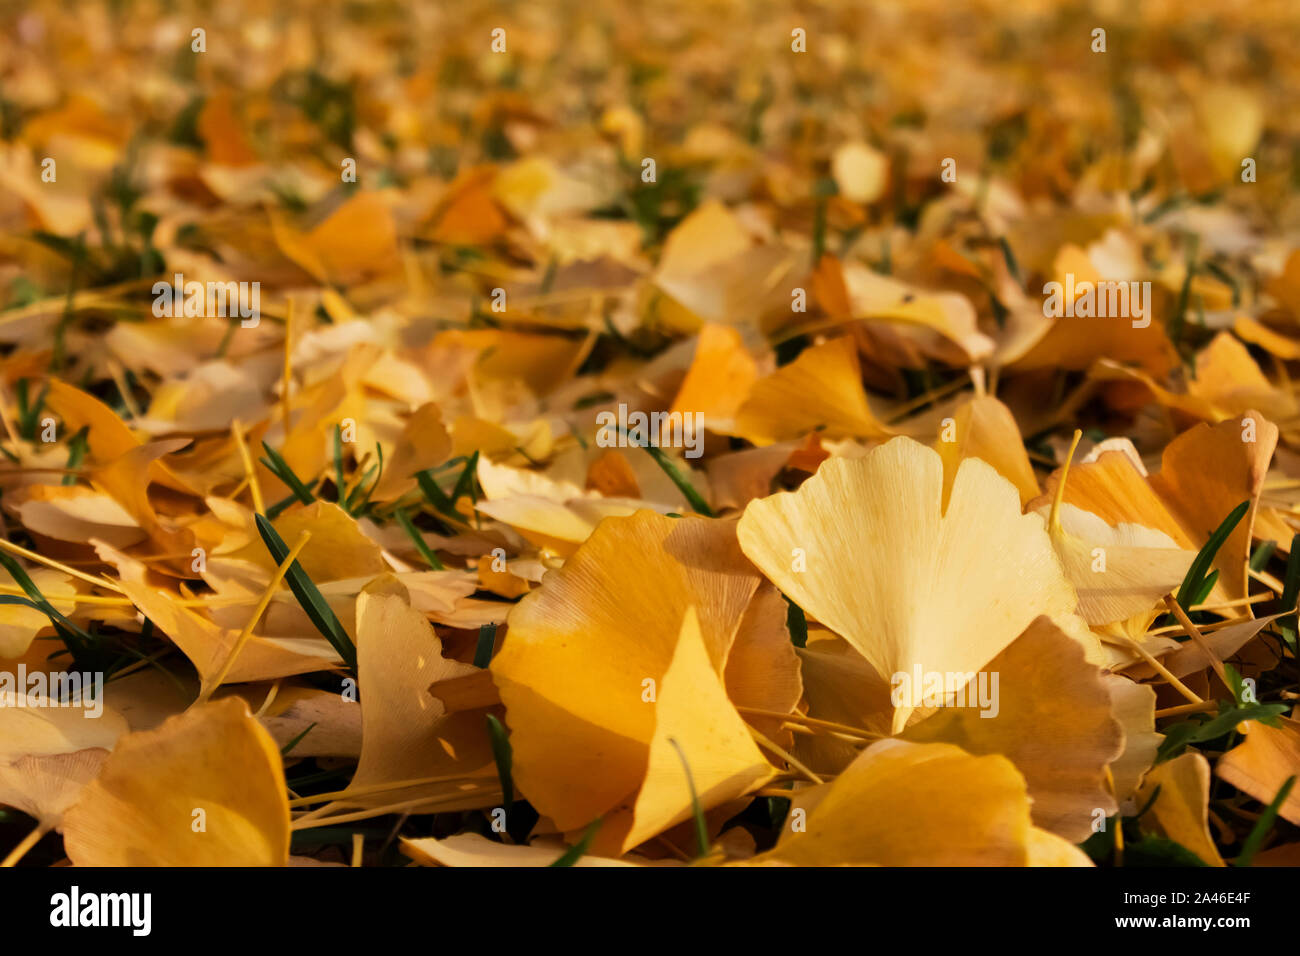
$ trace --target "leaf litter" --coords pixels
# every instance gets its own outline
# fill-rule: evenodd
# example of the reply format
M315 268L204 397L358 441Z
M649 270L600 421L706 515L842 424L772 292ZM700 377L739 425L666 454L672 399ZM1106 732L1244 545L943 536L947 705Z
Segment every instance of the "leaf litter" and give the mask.
M5 865L681 866L686 865L1288 865L1300 860L1300 691L1295 607L1300 591L1300 236L1295 198L1300 166L1285 4L1151 4L1087 15L1078 7L927 1L848 14L832 4L660 4L654 17L574 3L327 5L303 12L91 2L7 10L0 51L0 829Z

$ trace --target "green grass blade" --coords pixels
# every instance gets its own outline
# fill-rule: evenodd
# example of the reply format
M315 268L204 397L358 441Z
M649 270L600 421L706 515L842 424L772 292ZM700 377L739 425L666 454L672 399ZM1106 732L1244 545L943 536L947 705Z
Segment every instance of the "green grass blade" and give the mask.
M1242 699L1245 685L1241 675L1231 663L1224 662L1224 668L1228 681L1229 690L1232 693L1235 706L1239 708L1245 706L1246 702Z
M446 570L436 554L428 546L421 534L404 510L396 510L394 514L398 522L411 540L416 549L433 570Z
M384 471L384 457L382 447L383 446L376 442L376 451L378 463L376 476L374 482L370 485L358 507L351 512L355 514L365 511L370 502L371 496L382 480Z
M1221 704L1221 712L1211 719L1201 722L1193 720L1162 728L1165 736L1157 751L1157 763L1177 757L1189 744L1210 742L1231 733L1238 724L1247 721L1257 721L1269 726L1276 726L1276 718L1286 713L1289 708L1283 703L1254 703L1241 706L1232 706Z
M1218 581L1220 576L1220 571L1216 568L1206 577L1193 597L1189 607L1200 605L1206 602Z
M1203 724L1192 736L1191 742L1207 742L1228 734L1240 723L1253 720L1272 726L1276 725L1275 718L1286 713L1288 709L1287 705L1273 703L1267 704L1258 703L1230 709Z
M280 751L282 757L287 756L318 723L313 721L311 724L287 743Z
M1162 789L1163 784L1157 784L1144 805L1133 818L1135 820L1140 820L1156 802Z
M265 508L265 514L267 518L273 521L285 510L292 505L300 501L299 497L295 494L291 492L288 496ZM313 490L315 486L316 482L314 481L307 486L309 490Z
M259 460L287 486L291 489L297 499L305 505L309 505L315 501L313 494L298 477L280 455L263 440L262 446L267 455Z
M351 515L354 505L366 484L371 480L371 476L375 474L376 466L371 465L361 476L355 486L342 504L343 509Z
M485 669L489 666L495 643L497 628L495 623L480 625L474 660L475 666Z
M1243 844L1242 851L1234 862L1235 866L1242 867L1251 866L1255 855L1276 821L1280 808L1286 801L1296 781L1296 776L1292 775L1286 780L1273 800L1257 820Z
M16 604L28 606L44 614L49 618L65 641L72 645L71 649L85 651L97 643L95 638L67 618L50 603L15 558L4 552L0 552L0 563L20 587L28 596L27 600L14 595L0 595L0 604Z
M603 818L597 818L587 828L579 842L570 848L562 855L549 865L551 867L571 867L586 854L603 822Z
M801 648L806 647L808 632L806 617L801 607L787 597L787 627L789 631L792 644Z
M509 808L514 802L512 775L512 749L505 727L494 715L488 714L486 720L493 754L503 795L503 806Z
M0 595L0 605L21 605L38 611L50 619L51 623L57 626L65 627L77 634L80 639L93 642L93 638L64 616L37 592L36 596L26 598L16 595Z
M998 239L1002 254L1010 275L1017 285L1024 285L1017 260L1013 252L1007 239L1004 235Z
M357 663L355 646L319 590L295 559L289 567L286 577L286 581L299 604L317 629L332 645L349 668L355 671ZM265 516L255 515L258 531L277 565L284 561L290 550Z
M1187 611L1196 603L1217 552L1249 509L1250 501L1245 501L1234 508L1219 526L1200 550L1191 565L1177 593L1178 603Z
M74 657L89 649L89 645L94 643L94 639L70 621L45 601L26 598L15 595L0 595L0 605L17 605L30 608L46 615L67 644Z
M88 431L88 425L79 430L69 441L68 457L66 467L69 473L63 476L61 483L65 486L76 485L77 477L73 472L80 467L85 455L88 445L87 439Z
M634 445L647 452L681 492L696 513L709 517L715 517L715 514L697 490L681 472L671 458L659 448L647 443ZM620 427L619 431L628 438L627 430Z
M1275 541L1269 540L1261 543L1255 550L1250 559L1249 564L1250 570L1258 572L1263 570L1268 564L1275 552L1277 546Z
M1300 596L1300 533L1293 536L1284 577L1284 586L1278 607L1287 615L1280 620L1278 626L1286 643L1295 651L1297 644L1297 600Z
M416 474L417 482L426 499L433 508L440 513L460 522L465 521L464 516L456 511L452 502L442 490L427 469Z
M357 515L365 509L369 502L371 495L382 479L384 463L383 458L382 446L376 443L377 465L370 466L363 475L347 499L344 508L350 515ZM375 476L371 482L371 475Z
M19 433L22 438L28 441L35 441L40 417L47 395L49 387L49 381L45 382L34 403L29 405L29 384L26 378L19 380L16 388L18 404Z
M661 449L648 445L643 447L680 490L695 512L706 517L716 517L713 511L698 491L680 471L675 464Z
M476 503L478 499L476 477L476 471L480 452L476 450L468 459L453 489L451 500L454 509L454 504L462 497L468 496Z
M692 810L697 842L697 858L701 858L707 855L709 844L706 821L700 804L690 768L686 756L675 738L669 738L668 742L674 747L682 764L686 777L691 799Z

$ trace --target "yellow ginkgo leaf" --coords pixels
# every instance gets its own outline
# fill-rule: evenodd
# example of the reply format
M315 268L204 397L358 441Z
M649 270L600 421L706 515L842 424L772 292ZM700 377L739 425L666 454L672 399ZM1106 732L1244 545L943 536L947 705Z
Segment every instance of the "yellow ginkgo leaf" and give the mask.
M641 493L636 474L626 455L618 449L608 449L590 463L585 484L586 489L607 497L622 497L639 498Z
M0 804L15 808L37 819L39 834L58 827L66 810L78 799L85 786L98 776L109 750L99 748L87 748L68 752L28 755L0 764Z
M372 434L367 431L363 378L380 358L380 350L367 342L350 349L341 365L331 374L305 387L292 396L292 424L287 435L281 437L278 452L297 476L318 475L330 464L334 429L352 420L356 425L356 443L361 450L373 447ZM255 471L264 494L272 501L291 494L290 489L259 461ZM257 440L266 432L253 430L248 439L253 447L257 447Z
M161 515L155 510L148 493L152 466L162 457L189 444L189 439L172 439L137 446L92 471L89 476L96 488L112 497L148 535L153 554L160 555L153 562L157 569L183 575L188 566L195 537L189 529L178 526L177 522Z
M443 657L441 642L424 615L412 607L406 591L393 575L384 575L372 582L357 598L358 683L362 702L362 747L357 770L337 805L374 807L428 798L444 810L486 805L501 798L485 726L485 712L480 710L448 714L442 702L427 692L432 683L473 674L479 668Z
M361 713L356 701L349 700L339 693L303 686L294 686L285 681L269 702L261 685L251 685L240 693L250 705L259 707L258 718L282 748L293 742L292 757L329 756L359 757L361 747Z
M885 682L899 674L977 672L1006 647L1040 614L1069 616L1077 601L1038 515L1021 515L1017 489L981 460L967 459L959 468L946 511L942 509L943 469L939 454L909 439L897 438L857 459L830 459L799 489L749 503L737 529L744 553L794 602L855 646ZM905 727L916 701L896 703L891 727L896 732Z
M1276 727L1253 721L1245 722L1238 727L1245 735L1244 741L1223 755L1215 765L1215 773L1233 786L1267 805L1276 797L1289 777L1300 774L1300 722L1292 717L1276 717ZM1293 823L1300 823L1300 796L1293 790L1277 811L1281 817Z
M893 433L877 419L870 406L862 383L860 366L852 338L842 337L804 350L794 360L753 384L748 398L736 413L735 432L758 446L802 437L811 430L823 429L827 437L856 437L882 439Z
M727 659L724 675L727 696L754 727L786 748L793 743L793 733L785 728L782 718L749 714L750 710L784 714L794 711L803 693L799 662L787 625L788 605L773 586L764 583L758 590L746 611Z
M394 501L416 486L415 476L418 472L435 467L447 459L451 451L451 440L443 423L439 406L431 402L417 408L407 421L392 453L388 456L383 474L370 497L377 502Z
M1089 857L1076 846L1065 839L1049 831L1036 828L1031 828L1027 842L1027 866L1039 868L1046 867L1090 867L1094 865Z
M224 627L212 619L206 609L196 609L181 604L174 593L138 580L123 580L120 584L123 594L165 635L189 658L199 675L205 693L215 689L210 682L218 680L234 683L271 679L331 668L342 661L328 642L316 636L278 639L251 633L227 672L226 666L238 642L240 630ZM119 567L130 567L130 559L101 544L100 556ZM250 595L247 609L236 628L243 628L257 598Z
M1137 683L1119 674L1106 674L1104 680L1111 697L1113 714L1123 729L1124 749L1110 767L1114 785L1114 797L1122 802L1135 792L1143 775L1153 764L1164 735L1155 731L1156 692L1152 687Z
M1039 618L972 681L988 677L994 692L988 706L981 695L978 706L945 707L903 733L909 741L955 743L971 754L999 753L1011 760L1026 779L1032 802L1034 824L1078 844L1091 835L1095 809L1102 808L1109 817L1117 810L1106 780L1107 766L1123 752L1123 726L1112 716L1112 702L1099 668L1087 662L1080 645L1046 618Z
M1113 527L1097 516L1066 503L1059 508L1059 524L1050 528L1053 543L1079 599L1078 613L1089 625L1103 625L1147 614L1168 593L1177 590L1196 555L1195 551L1179 548L1169 536L1160 531L1122 522ZM1050 509L1045 505L1037 512L1045 516Z
M1178 436L1164 450L1160 472L1147 478L1123 451L1105 451L1094 461L1075 465L1069 470L1063 501L1095 515L1112 527L1127 523L1162 532L1180 549L1198 551L1228 514L1243 501L1251 503L1248 511L1216 553L1213 566L1221 572L1211 600L1239 600L1247 595L1248 561L1254 516L1268 467L1278 440L1278 428L1257 412L1247 411L1243 416L1212 425L1202 423ZM1044 497L1030 503L1029 509L1038 508L1055 496L1060 471L1047 480Z
M231 93L226 88L204 102L196 121L197 131L207 150L209 160L217 165L236 166L246 166L255 162L257 158L249 142L242 123L237 115Z
M397 247L397 232L392 211L379 192L358 192L340 205L324 220L306 233L297 229L276 212L270 214L273 234L284 255L319 281L332 283L350 283L392 271L400 260Z
M93 700L74 701L70 706L20 705L6 698L0 708L0 760L13 760L26 755L63 753L89 748L111 749L115 742L127 729L126 721L114 708L104 707L101 713ZM60 678L59 672L46 677L47 682L57 682ZM24 698L33 699L25 688L21 692Z
M536 396L548 393L575 373L594 345L594 336L578 339L563 336L537 334L495 329L471 329L467 330L450 330L439 334L434 343L434 348L463 346L478 351L478 359L474 367L476 377L488 381L523 382Z
M1158 765L1149 772L1137 794L1136 801L1140 806L1149 806L1150 820L1160 832L1199 856L1209 866L1225 866L1209 832L1208 805L1210 786L1210 766L1205 757L1198 752L1190 751Z
M123 735L96 778L64 816L65 849L75 866L281 866L287 863L291 829L282 760L273 739L249 712L244 701L232 698L197 706L164 722L158 729Z
M382 547L367 535L358 521L335 503L318 499L309 505L295 504L283 511L272 523L280 537L291 544L307 531L312 535L297 560L308 576L320 586L355 579L367 580L388 570ZM208 559L209 582L219 589L225 577L231 577L248 587L259 588L268 583L277 565L257 531L252 512L224 504L222 525L213 529L215 541ZM410 541L403 536L403 544Z
M980 395L961 405L951 419L951 426L947 419L941 423L939 441L935 447L944 461L944 499L945 505L960 463L967 458L979 458L990 464L1004 477L1013 483L1019 492L1022 505L1037 495L1039 487L1027 454L1019 428L1010 410L993 396Z
M695 321L724 322L740 316L739 306L753 291L757 263L751 260L749 269L743 271L733 268L755 250L755 241L733 213L718 200L709 200L685 217L668 236L655 275L655 284Z
M890 866L1022 866L1046 862L1087 865L1082 852L1067 853L1058 841L1036 837L1030 819L1030 803L1024 780L1010 761L999 755L973 756L950 744L921 744L889 739L869 747L833 782L821 786L825 793L802 815L791 814L776 848L755 858L756 863L775 861L796 865L871 864Z
M378 575L388 570L380 548L361 531L355 518L349 515L336 503L318 500L309 505L290 507L272 522L278 534L287 542L293 543L305 531L310 531L312 536L298 558L298 563L315 583ZM250 543L250 551L270 569L274 565L260 538Z
M1297 411L1295 400L1289 391L1277 388L1266 377L1245 346L1231 333L1225 331L1220 333L1196 356L1195 373L1186 384L1188 394L1209 404L1218 419L1242 415L1254 407L1275 420L1292 418Z
M619 806L630 805L643 784L655 736L663 725L656 713L664 698L666 675L675 661L688 672L672 682L706 682L695 670L694 656L679 662L683 618L688 607L697 608L699 635L714 680L721 681L735 636L761 579L736 544L734 522L699 518L673 519L643 510L627 518L607 518L560 569L548 572L540 587L524 597L510 614L505 641L491 666L511 731L516 783L529 800L562 831L577 830ZM692 719L710 725L737 717L721 690L700 704ZM719 801L737 796L743 788L717 796ZM692 706L675 699L673 707ZM708 766L694 772L709 775Z
M671 662L660 681L654 713L655 725L641 784L630 810L610 813L592 843L597 852L625 852L693 815L693 793L702 808L715 808L764 784L776 771L764 758L731 702L710 658L702 636L696 608L688 606Z
M851 142L838 147L832 156L831 170L840 194L854 203L871 203L881 196L888 181L889 163L885 155L864 142Z
M520 597L530 589L529 583L509 570L504 562L489 554L480 557L477 568L477 580L480 590L487 591L509 600Z
M1214 83L1199 90L1194 100L1198 123L1206 139L1205 146L1216 173L1222 179L1240 172L1241 158L1250 155L1256 146L1267 122L1267 108L1260 91L1224 83Z
M79 706L22 706L11 700L0 706L0 804L16 808L36 818L44 831L58 826L63 813L77 798L84 786L97 775L104 759L122 734L127 732L127 722L115 708L78 700Z
M63 422L67 434L73 434L85 427L91 464L107 463L128 453L141 444L128 425L109 407L84 391L52 378L45 402ZM192 492L192 488L156 457L149 460L147 466L149 479L179 492Z
M429 236L433 241L469 245L491 242L507 227L508 221L503 211L493 197L492 188L497 172L493 166L476 166L463 171L450 186L436 213Z
M1258 346L1276 357L1290 361L1300 359L1300 341L1278 333L1268 326L1246 315L1240 315L1233 321L1232 332L1245 343Z
M110 495L82 486L46 485L27 485L11 494L7 493L8 505L17 509L20 520L30 531L56 540L83 544L93 538L119 548L129 547L142 541L147 535L132 516Z
M1161 658L1160 662L1169 673L1181 678L1232 658L1267 626L1277 619L1278 615L1269 615L1261 618L1248 618L1218 628L1204 636L1203 647L1201 642L1188 641ZM1148 679L1158 672L1145 661L1141 661L1125 669L1125 674L1135 679Z
M843 279L853 317L875 325L886 323L904 339L915 342L925 353L940 356L950 362L974 362L986 358L993 352L994 342L979 330L977 313L971 301L960 293L930 291L885 275L858 263L846 263L843 269Z
M640 509L641 503L626 499L578 498L563 502L532 495L519 495L492 501L480 502L475 506L478 511L511 527L533 544L567 556L592 534L601 521L609 517L628 517Z
M807 647L798 650L807 714L811 718L862 730L865 737L874 738L889 736L893 717L890 682L876 672L870 663L846 640L832 635L825 639L813 639L817 633L811 627ZM832 734L799 734L795 740L795 756L808 766L825 773L838 772L851 763L860 753L860 742Z
M549 867L570 849L563 843L553 839L538 839L527 845L506 844L492 841L477 833L461 833L443 839L431 838L402 838L401 851L418 863L428 866L457 867ZM573 867L631 867L645 864L589 854L580 856Z
M687 414L700 413L711 427L728 426L746 399L758 375L758 366L745 347L740 331L730 327L714 324L707 324L700 330L692 363L669 411Z
M710 494L707 499L717 508L742 508L752 499L764 496L770 492L773 480L790 464L798 446L793 441L731 452L711 458L707 464Z
M1134 327L1134 318L1126 314L1086 317L1066 315L1049 319L1036 304L1016 315L1015 333L1005 342L1000 358L1020 372L1050 368L1087 369L1099 359L1110 358L1117 362L1130 363L1155 376L1162 376L1177 364L1178 355L1161 321L1150 318L1153 312L1160 314L1148 297L1144 307L1150 323L1145 327ZM1059 249L1052 266L1053 280L1079 289L1102 278L1087 251L1068 242Z

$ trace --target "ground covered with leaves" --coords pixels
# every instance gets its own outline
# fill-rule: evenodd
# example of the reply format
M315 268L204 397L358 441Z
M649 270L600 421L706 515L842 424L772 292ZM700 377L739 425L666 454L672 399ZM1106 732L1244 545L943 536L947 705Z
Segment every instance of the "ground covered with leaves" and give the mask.
M663 2L645 10L587 3L84 3L7 8L0 41L0 848L7 865L1287 865L1300 863L1300 671L1297 666L1300 500L1300 135L1293 4Z

